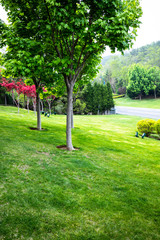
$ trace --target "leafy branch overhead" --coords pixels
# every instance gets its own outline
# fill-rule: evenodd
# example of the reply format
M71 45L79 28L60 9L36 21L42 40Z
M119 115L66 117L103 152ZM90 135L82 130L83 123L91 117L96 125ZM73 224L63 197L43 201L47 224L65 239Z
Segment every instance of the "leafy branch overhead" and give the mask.
M5 1L1 0L1 3L11 10L9 14L10 21L14 22L13 29L17 29L17 33L21 32L22 39L17 39L17 48L13 39L16 39L11 36L11 40L14 46L15 50L19 50L19 47L25 48L29 45L32 49L28 49L28 54L24 57L33 57L29 54L30 50L38 50L34 60L42 67L49 54L44 57L44 51L46 54L46 45L40 43L47 42L47 48L50 47L50 55L54 55L51 47L52 43L57 53L56 57L53 61L52 65L55 65L56 70L68 76L75 75L75 82L85 63L89 63L90 56L92 59L94 54L99 53L104 51L106 45L110 47L112 51L118 50L122 51L127 48L129 48L136 35L136 29L140 23L138 20L142 13L137 0L123 1L94 1L56 1L50 0L38 1L30 1L25 4L23 3L14 3L10 0ZM39 47L40 49L43 54L39 54ZM33 63L28 65L30 67L35 64Z

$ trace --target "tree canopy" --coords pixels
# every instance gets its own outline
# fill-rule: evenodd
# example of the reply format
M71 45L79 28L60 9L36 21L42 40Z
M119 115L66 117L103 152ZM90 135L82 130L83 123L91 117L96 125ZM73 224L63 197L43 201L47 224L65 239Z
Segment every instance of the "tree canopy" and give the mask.
M155 98L156 96L157 88L160 87L160 72L158 68L154 67L148 69L138 64L136 66L135 64L131 70L130 69L129 76L129 84L127 88L127 92L128 96L132 98L137 97L141 98L144 95L149 95L150 91L154 91Z
M62 76L66 85L68 98L67 117L67 149L72 150L73 148L71 134L71 119L73 106L72 101L73 89L76 83L82 80L84 80L86 75L93 79L97 71L96 67L99 62L99 56L104 51L106 46L110 47L112 51L118 50L122 52L130 47L136 36L136 30L140 24L139 18L141 17L142 13L141 8L139 4L139 0L104 0L100 1L84 0L66 0L62 1L58 0L30 0L26 2L22 1L2 0L0 2L8 12L10 22L11 22L13 33L11 36L11 43L16 44L23 48L24 42L30 45L31 41L31 47L37 44L36 48L38 52L33 59L39 64L42 72L42 68L46 60L49 64L54 73L58 73L59 77ZM44 67L45 74L50 73L49 69ZM39 73L39 68L36 67L35 72ZM25 45L24 50L28 49L27 45Z

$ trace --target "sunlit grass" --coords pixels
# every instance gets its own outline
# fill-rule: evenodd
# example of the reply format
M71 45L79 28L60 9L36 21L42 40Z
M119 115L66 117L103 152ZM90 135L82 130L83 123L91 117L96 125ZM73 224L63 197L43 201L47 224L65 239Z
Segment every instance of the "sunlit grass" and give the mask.
M160 109L160 98L154 99L144 99L140 100L138 99L134 100L127 97L123 97L125 98L119 98L115 99L115 102L116 106L121 106L132 107L147 108Z
M73 144L81 150L71 152L57 149L57 145L65 144L65 126L66 116L52 116L48 118L42 116L42 123L43 131L33 131L28 127L36 127L36 119L33 113L21 109L19 115L16 108L0 106L0 128L1 140L0 144L1 156L1 177L2 181L1 190L1 214L2 220L1 229L2 239L31 239L35 240L42 239L48 240L52 239L59 240L87 240L134 239L143 240L160 239L160 199L159 195L160 187L160 141L146 138L138 138L134 136L137 121L141 119L140 117L122 116L117 115L107 116L75 116L74 120L75 126L73 130Z

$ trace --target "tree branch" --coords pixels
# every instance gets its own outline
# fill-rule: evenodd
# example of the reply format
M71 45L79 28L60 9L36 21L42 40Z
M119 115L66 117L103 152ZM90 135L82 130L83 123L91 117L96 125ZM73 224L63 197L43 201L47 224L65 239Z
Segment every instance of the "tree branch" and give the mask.
M79 67L77 68L75 77L74 81L75 83L80 73L83 69L85 65L86 61L91 55L91 53L87 52L84 58L83 57L83 61Z
M67 91L70 87L70 85L68 77L67 78L66 74L63 74L65 82L67 89Z
M66 43L68 50L68 51L71 56L71 52L67 39L66 40L63 38L63 34L62 36L64 44L65 43ZM66 46L65 47L66 49ZM67 52L67 49L66 50Z
M86 47L87 43L85 43L80 54L78 61L77 68L79 67L80 62L83 52Z
M46 0L44 0L44 5L45 3L47 13L48 15L49 21L51 25L52 29L52 35L51 33L53 43L56 51L58 55L59 58L61 58L61 54L56 44L54 36L54 27L53 27L51 18L48 7L47 6Z

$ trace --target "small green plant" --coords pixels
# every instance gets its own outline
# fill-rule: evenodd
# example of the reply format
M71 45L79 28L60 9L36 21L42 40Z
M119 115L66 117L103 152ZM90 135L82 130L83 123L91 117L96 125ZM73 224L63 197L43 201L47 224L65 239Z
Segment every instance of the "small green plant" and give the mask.
M147 137L150 136L151 132L152 134L155 129L155 125L156 121L151 119L143 119L145 120L140 120L137 124L137 128L138 132L142 134L145 133Z
M160 136L160 118L155 124L155 129L158 135Z

